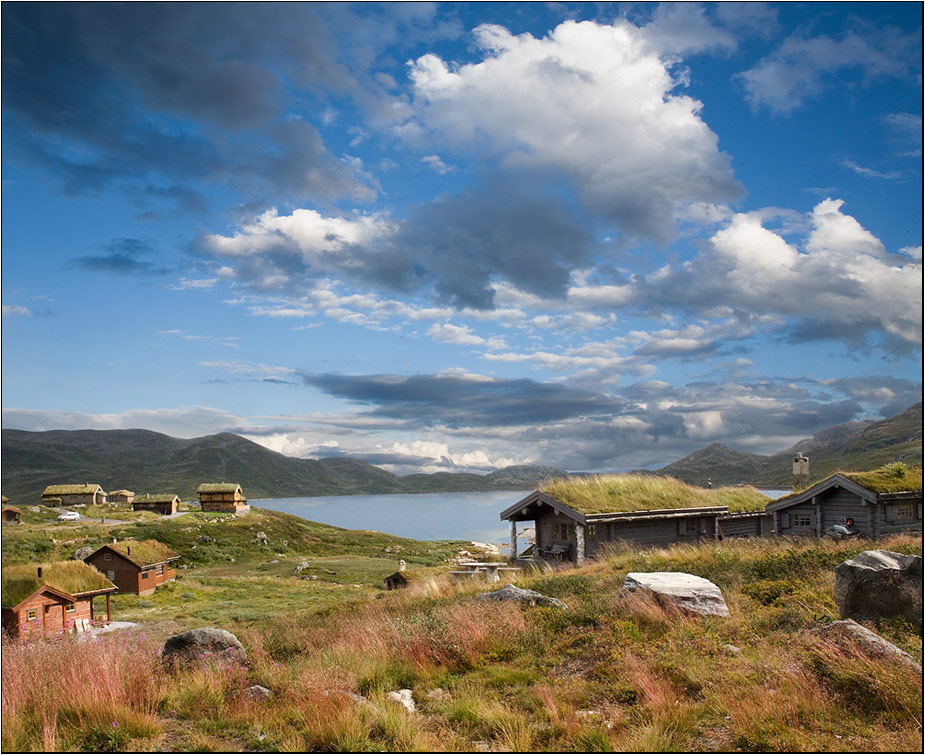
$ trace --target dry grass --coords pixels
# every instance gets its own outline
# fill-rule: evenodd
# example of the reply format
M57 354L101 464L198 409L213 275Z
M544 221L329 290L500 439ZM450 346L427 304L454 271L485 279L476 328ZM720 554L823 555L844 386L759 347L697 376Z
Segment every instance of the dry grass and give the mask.
M711 506L727 506L730 511L752 511L763 510L770 499L751 487L726 487L714 489L699 488L675 479L650 475L627 474L623 475L601 475L559 478L546 481L540 486L540 490L584 514L591 514Z

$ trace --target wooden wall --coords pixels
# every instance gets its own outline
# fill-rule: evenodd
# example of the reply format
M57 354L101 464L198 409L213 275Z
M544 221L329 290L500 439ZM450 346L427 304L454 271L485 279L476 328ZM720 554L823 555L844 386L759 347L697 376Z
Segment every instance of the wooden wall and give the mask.
M117 586L121 592L130 593L136 593L142 596L151 594L159 584L175 579L176 574L175 569L166 564L162 565L162 573L158 575L156 567L140 568L135 564L114 552L106 550L88 559L87 563L93 566ZM111 560L106 560L106 554L111 555ZM144 573L148 574L147 578L143 577Z
M63 600L41 593L34 597L17 612L7 608L2 609L3 629L12 637L24 638L35 635L57 633L72 627L77 620L90 620L90 599L75 599L75 609L69 612L65 612ZM36 610L36 617L33 621L28 620L28 610Z

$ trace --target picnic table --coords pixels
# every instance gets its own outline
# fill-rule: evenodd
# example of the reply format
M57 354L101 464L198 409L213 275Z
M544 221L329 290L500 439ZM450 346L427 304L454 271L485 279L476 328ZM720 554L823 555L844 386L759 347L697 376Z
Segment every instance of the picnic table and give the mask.
M460 569L450 572L450 575L456 578L482 576L489 582L498 582L502 572L508 572L519 571L519 567L510 566L503 562L464 562L459 564Z

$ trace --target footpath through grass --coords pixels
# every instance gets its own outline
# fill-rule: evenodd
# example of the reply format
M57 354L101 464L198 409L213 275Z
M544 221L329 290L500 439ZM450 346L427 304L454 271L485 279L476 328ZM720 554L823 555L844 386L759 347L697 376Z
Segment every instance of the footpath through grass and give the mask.
M215 613L219 625L236 633L249 651L247 666L212 666L169 674L157 660L164 635L146 628L82 643L69 638L32 646L4 645L3 740L4 750L159 751L921 751L922 682L919 674L826 645L807 630L837 611L832 597L835 565L863 550L877 548L921 554L921 537L897 536L873 543L775 539L730 541L647 550L618 549L584 568L521 574L516 583L565 600L571 610L482 603L473 598L485 586L450 583L437 566L423 567L426 576L406 590L387 593L362 578L380 560L371 555L333 555L312 564L314 580L291 576L292 556L275 556L254 566L244 582L231 562L192 570L166 590L125 609L143 622L146 610L180 623L185 605L201 612L221 603L276 605L276 613L260 617ZM678 617L646 602L623 603L616 598L627 571L691 571L717 583L732 611L729 619ZM921 661L922 639L913 626L898 619L871 627ZM418 710L411 714L387 698L388 691L411 688ZM298 589L330 591L332 600L299 605ZM258 703L243 693L253 683L272 689L272 699Z

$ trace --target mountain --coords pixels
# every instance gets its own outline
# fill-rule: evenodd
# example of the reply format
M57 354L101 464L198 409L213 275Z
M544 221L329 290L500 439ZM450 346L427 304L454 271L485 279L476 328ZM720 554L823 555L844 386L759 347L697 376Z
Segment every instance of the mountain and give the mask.
M536 466L517 466L483 475L442 473L401 477L366 462L346 457L319 459L298 459L277 453L237 435L226 433L191 439L180 439L145 430L96 430L31 432L3 429L2 434L2 490L9 500L24 504L39 503L42 490L49 484L68 482L95 482L107 490L126 488L139 493L169 492L179 494L184 501L194 499L197 486L204 481L233 481L241 484L249 498L392 493L483 491L530 488L548 476L565 475L565 470Z
M811 438L801 440L786 450L767 456L737 451L716 442L658 470L654 474L672 476L696 485L705 486L709 478L715 486L744 483L769 488L789 488L792 484L792 459L798 452L810 457L810 477L814 480L823 479L838 470L869 470L893 461L903 461L909 464L922 464L923 449L922 403L918 403L886 420L870 420L840 424L815 433Z

